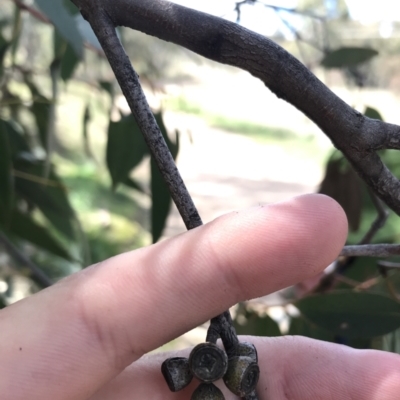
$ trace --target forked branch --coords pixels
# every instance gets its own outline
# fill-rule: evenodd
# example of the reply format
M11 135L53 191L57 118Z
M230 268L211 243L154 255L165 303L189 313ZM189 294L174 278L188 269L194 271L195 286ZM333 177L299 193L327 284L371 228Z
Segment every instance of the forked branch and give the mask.
M332 92L310 71L303 64L274 42L265 37L226 20L163 0L72 0L80 9L84 16L107 16L114 26L125 26L182 46L215 61L244 69L262 80L268 88L278 96L295 106L317 124L321 129L343 153L376 195L381 199L400 216L400 182L381 161L377 151L383 149L400 149L400 127L366 117L352 108Z

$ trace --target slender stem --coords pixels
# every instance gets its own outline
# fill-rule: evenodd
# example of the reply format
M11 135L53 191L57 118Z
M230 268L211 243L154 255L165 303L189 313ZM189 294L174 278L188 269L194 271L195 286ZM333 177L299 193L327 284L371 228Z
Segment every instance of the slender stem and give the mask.
M33 7L30 6L24 3L23 1L19 0L14 0L14 2L21 10L25 10L27 11L33 16L37 19L45 23L51 23L50 19L42 13Z
M371 225L370 229L368 231L365 235L361 240L359 244L369 244L375 235L385 224L390 213L385 209L384 205L380 199L370 190L369 191L370 197L377 212L377 216Z
M89 21L100 43L111 66L133 114L144 136L145 140L158 167L167 185L172 197L185 224L188 230L202 225L202 221L177 168L171 154L147 102L145 95L141 87L137 73L135 72L127 55L116 33L114 26L112 22L105 13L100 11L95 15L90 15Z
M372 245L363 245L345 246L341 252L340 256L348 257L352 256L353 257L362 257L360 256L369 257L388 257L396 255L400 255L400 245L394 244L376 244Z
M129 59L116 33L114 25L108 15L100 10L96 13L84 16L90 23L100 43L131 109L160 172L169 189L171 196L177 207L187 228L192 229L202 225L202 221L177 168L171 154L153 115L139 81L139 77L133 68ZM211 321L211 326L218 332L222 339L227 352L238 343L238 339L228 310ZM257 399L258 395L254 394L253 399Z
M15 260L29 269L34 280L43 287L50 287L53 283L49 277L35 264L20 251L1 231L0 233L0 242L4 247L5 249Z

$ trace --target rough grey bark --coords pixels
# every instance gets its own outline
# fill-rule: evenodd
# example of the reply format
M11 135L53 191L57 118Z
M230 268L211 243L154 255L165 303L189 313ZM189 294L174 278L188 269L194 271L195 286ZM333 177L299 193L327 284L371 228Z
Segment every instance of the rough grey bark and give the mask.
M359 174L376 194L400 216L400 183L382 162L377 153L379 149L400 149L400 127L395 125L368 118L350 107L329 89L299 61L271 40L229 21L162 0L73 0L84 15L107 15L115 26L126 26L177 44L218 62L235 66L248 71L253 75L261 79L270 90L299 109L320 127L323 132L330 138L335 146L343 152Z

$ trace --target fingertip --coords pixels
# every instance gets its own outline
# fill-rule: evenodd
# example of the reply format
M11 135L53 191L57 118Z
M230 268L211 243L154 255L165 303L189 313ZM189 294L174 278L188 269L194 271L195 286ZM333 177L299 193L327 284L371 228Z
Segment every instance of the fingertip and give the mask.
M315 238L316 241L314 246L310 246L310 250L314 249L319 250L323 248L325 252L327 263L330 263L335 260L345 244L348 233L348 224L347 217L344 210L337 201L330 197L322 194L311 194L298 197L298 201L303 202L304 212L308 212L310 217L317 226L322 235Z

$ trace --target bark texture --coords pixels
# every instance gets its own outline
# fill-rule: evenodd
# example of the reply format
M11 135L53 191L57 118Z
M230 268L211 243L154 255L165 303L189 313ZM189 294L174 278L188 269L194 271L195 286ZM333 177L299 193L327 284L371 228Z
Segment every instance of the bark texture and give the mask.
M115 26L125 26L182 46L215 61L244 69L263 81L267 87L279 97L294 105L320 127L323 132L330 138L335 146L343 152L359 174L376 194L400 216L400 182L381 161L376 151L383 149L400 149L400 127L366 117L352 108L338 97L299 61L271 40L231 22L163 0L72 0L80 9L83 15L89 19L96 15L107 15Z

